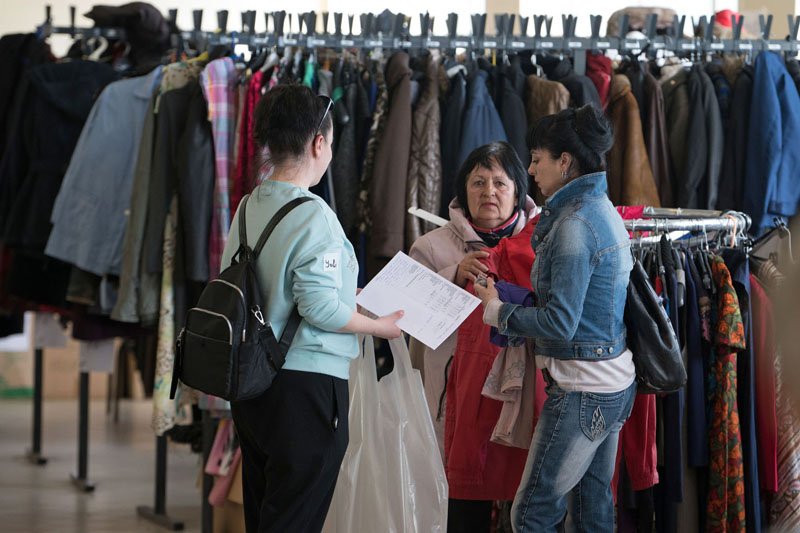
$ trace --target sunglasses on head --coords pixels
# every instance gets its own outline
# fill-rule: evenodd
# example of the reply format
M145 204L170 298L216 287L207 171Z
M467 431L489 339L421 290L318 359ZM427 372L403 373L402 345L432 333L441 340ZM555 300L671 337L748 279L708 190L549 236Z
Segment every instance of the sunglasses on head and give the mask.
M325 111L322 117L316 130L316 135L314 136L321 134L321 129L326 118L330 110L334 103L330 97L323 95L318 95L319 98L327 99L327 106Z

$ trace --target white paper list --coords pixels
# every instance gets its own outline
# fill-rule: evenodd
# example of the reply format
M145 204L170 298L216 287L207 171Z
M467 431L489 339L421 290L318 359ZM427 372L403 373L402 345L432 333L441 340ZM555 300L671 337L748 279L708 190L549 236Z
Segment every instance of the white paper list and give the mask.
M398 252L393 258L358 295L357 303L374 314L382 316L401 310L405 311L404 317L397 322L398 327L434 350L455 331L480 303L479 299L412 259L402 252Z

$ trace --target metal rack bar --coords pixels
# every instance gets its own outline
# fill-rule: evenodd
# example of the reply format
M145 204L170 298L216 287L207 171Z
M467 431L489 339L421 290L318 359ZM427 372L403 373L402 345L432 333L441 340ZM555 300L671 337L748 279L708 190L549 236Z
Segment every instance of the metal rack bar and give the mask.
M78 434L79 438L78 467L77 472L72 473L70 477L75 487L84 492L92 492L95 488L95 484L88 480L88 437L89 415L89 372L80 372L80 379L79 418L79 430Z
M687 231L691 232L710 231L732 231L736 225L737 230L747 225L743 218L733 215L735 218L708 218L660 219L648 219L624 220L627 231Z
M34 379L33 402L33 410L32 447L28 450L27 455L28 460L33 464L38 465L45 465L47 462L47 458L43 457L41 453L42 427L42 402L43 380L43 350L37 347L34 351Z
M693 53L738 52L752 54L767 50L777 52L797 53L800 49L796 21L789 17L789 39L769 39L770 27L762 21L763 31L759 39L740 39L737 34L731 39L717 39L710 36L685 38L680 22L673 25L677 37L657 35L651 27L646 28L648 35L640 39L628 39L622 29L619 35L600 37L594 26L590 37L575 36L576 16L565 14L562 18L562 36L551 36L549 21L535 16L538 28L534 36L529 36L527 24L521 25L519 34L513 35L513 24L503 22L504 31L495 36L486 36L480 29L471 36L455 36L457 16L448 17L448 36L432 35L432 24L424 25L422 35L411 36L403 23L404 15L397 13L393 30L385 34L376 31L375 15L365 14L372 21L362 28L361 35L348 34L344 35L338 25L335 34L328 33L326 24L322 33L316 31L316 19L327 20L313 12L302 14L306 25L306 32L284 34L283 24L286 17L286 12L265 13L273 18L275 31L271 33L254 33L255 13L251 11L242 16L243 23L242 32L226 31L228 10L217 12L220 29L215 32L201 31L202 10L194 10L195 27L193 31L179 31L176 35L187 41L208 42L208 46L241 44L253 49L272 46L283 47L287 46L341 48L436 49L456 49L516 51L520 50L561 52L577 57L581 56L580 51L602 51L608 49L623 51L647 50L651 57L661 49L678 54ZM72 26L52 26L50 6L46 6L46 22L39 27L39 35L64 34L80 37L104 36L111 39L124 39L124 30L117 28L82 28L74 26L74 9L71 13ZM547 32L541 31L542 22L548 22ZM502 21L511 20L510 15L500 15ZM342 13L334 13L334 19L342 20ZM171 18L177 17L177 11L169 13Z
M145 506L137 506L137 512L138 516L167 529L171 531L182 531L184 528L184 523L169 517L166 513L166 489L167 467L167 437L163 435L156 437L156 469L155 492L155 501L153 507Z
M202 410L202 419L203 458L202 467L203 471L202 478L202 500L201 505L202 510L201 529L202 533L212 533L213 529L213 509L208 499L213 487L213 476L205 473L205 467L211 452L215 435L215 420L208 410Z

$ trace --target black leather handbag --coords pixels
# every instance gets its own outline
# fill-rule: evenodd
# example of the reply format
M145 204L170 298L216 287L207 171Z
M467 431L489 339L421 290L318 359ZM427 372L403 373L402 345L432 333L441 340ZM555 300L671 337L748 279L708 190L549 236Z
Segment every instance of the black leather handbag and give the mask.
M680 390L686 382L687 376L679 344L670 320L641 263L637 259L630 274L624 318L627 329L627 344L633 355L633 360L636 370L637 392L642 394L657 393L671 393Z

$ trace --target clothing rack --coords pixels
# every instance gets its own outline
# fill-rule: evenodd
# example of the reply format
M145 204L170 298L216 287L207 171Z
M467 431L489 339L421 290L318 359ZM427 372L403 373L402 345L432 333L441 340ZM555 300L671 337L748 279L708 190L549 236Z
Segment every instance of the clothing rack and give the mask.
M88 480L88 437L89 415L89 372L80 372L78 427L78 447L77 470L69 475L74 487L83 492L93 492L96 484ZM32 444L26 455L30 463L39 466L47 465L48 459L41 453L42 434L43 348L34 348L34 375L32 437Z
M737 212L730 212L722 216L703 218L693 215L689 218L654 218L630 220L625 221L626 228L630 231L681 231L695 232L710 231L730 231L745 232L750 226L750 219L747 215ZM644 215L648 215L647 210Z
M693 37L685 37L686 16L675 16L668 35L656 35L657 14L647 15L643 38L626 38L629 31L629 14L619 15L619 34L600 37L602 15L590 15L591 37L580 37L575 34L577 15L562 15L562 36L552 36L553 17L538 14L528 17L512 14L495 14L496 36L485 36L487 14L471 15L472 36L457 36L458 15L451 13L446 20L447 35L433 35L435 17L420 13L421 35L409 35L410 17L403 14L394 14L389 35L378 30L378 17L372 13L360 15L361 33L353 35L354 15L348 15L348 32L343 31L343 13L334 13L334 33L328 33L330 12L297 14L300 32L291 33L292 14L288 14L290 25L289 33L285 33L286 11L264 12L267 29L271 18L273 32L255 33L256 10L241 12L242 32L227 31L228 10L217 11L218 32L201 31L203 9L193 10L193 31L179 31L173 35L173 43L177 45L182 41L192 41L205 47L245 45L251 50L273 47L295 46L307 48L396 49L429 49L450 50L461 49L481 53L489 49L503 53L523 51L560 53L573 57L576 74L585 74L587 54L578 52L613 50L621 52L638 52L654 59L659 53L668 52L679 55L730 52L757 55L761 50L797 54L800 49L800 16L787 14L788 32L785 39L771 39L773 15L759 15L760 35L758 39L741 39L743 16L734 21L732 39L719 39L712 36L715 16L692 19ZM103 36L113 39L124 39L124 30L117 28L75 28L75 7L70 7L71 26L67 27L52 26L50 5L47 5L45 22L37 30L43 38L51 34L67 34L77 37ZM174 28L177 17L177 9L171 9L168 16ZM529 35L529 23L533 19L533 35ZM319 17L323 31L317 31Z

